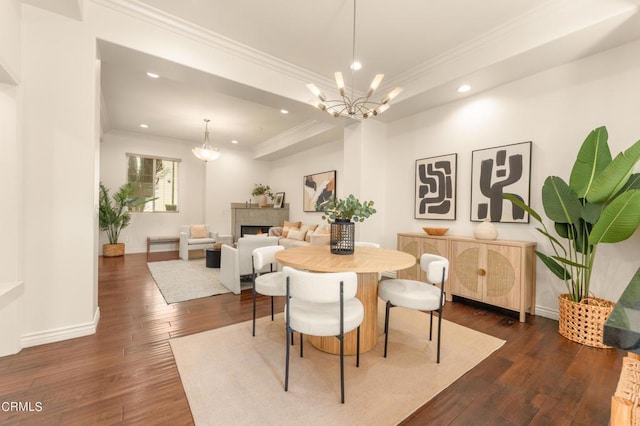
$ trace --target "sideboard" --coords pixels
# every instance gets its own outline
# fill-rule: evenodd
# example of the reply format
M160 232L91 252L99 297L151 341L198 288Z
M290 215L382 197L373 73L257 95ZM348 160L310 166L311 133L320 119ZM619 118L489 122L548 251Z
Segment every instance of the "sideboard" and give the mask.
M398 278L426 281L424 272L419 267L420 254L427 253L438 254L449 259L450 264L449 277L445 285L448 301L454 295L519 312L520 322L526 322L526 311L535 316L535 274L536 268L535 243L504 240L479 240L474 238L453 236L431 236L421 233L399 233L397 237L398 250L406 252L416 257L416 266L397 272Z

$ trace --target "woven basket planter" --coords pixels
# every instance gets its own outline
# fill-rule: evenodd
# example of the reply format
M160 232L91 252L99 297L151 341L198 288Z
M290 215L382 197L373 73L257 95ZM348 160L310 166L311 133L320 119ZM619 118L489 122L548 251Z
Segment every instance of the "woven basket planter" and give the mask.
M594 297L583 299L581 303L572 302L568 293L559 295L559 333L568 339L581 344L598 348L609 348L611 347L603 344L603 334L604 324L613 310L615 303L610 301Z
M123 243L119 243L115 244L104 244L103 247L103 256L106 257L110 257L123 256L125 251L125 244Z

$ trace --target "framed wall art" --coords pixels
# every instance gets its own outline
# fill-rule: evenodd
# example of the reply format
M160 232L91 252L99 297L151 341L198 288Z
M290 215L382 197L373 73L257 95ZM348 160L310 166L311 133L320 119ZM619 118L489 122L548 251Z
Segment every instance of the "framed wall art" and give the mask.
M304 176L303 181L303 212L323 212L329 201L335 198L336 184L336 171L334 170L320 173Z
M284 199L285 193L283 192L277 192L275 195L274 203L273 207L276 208L282 208L284 203Z
M449 154L446 155L415 160L415 219L432 219L455 220L456 216L456 192L457 154Z
M481 221L488 219L492 222L515 223L529 223L529 217L527 212L503 198L503 194L508 193L520 198L525 204L529 205L531 157L531 141L472 151L471 208L470 221Z

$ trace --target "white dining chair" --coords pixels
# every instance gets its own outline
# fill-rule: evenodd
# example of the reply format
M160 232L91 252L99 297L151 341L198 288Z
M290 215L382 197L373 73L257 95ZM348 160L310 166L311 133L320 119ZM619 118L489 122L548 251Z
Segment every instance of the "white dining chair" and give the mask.
M290 348L289 341L295 331L300 332L300 357L303 357L303 334L318 336L333 336L339 339L340 346L340 367L341 403L345 402L344 383L344 334L357 328L356 359L356 367L359 367L360 337L360 325L364 318L364 308L361 302L356 298L357 282L357 274L352 272L318 273L297 270L289 267L284 267L283 272L286 277L286 286L287 302L285 308L285 316L287 337L286 342L286 358L284 391L288 390Z
M253 269L252 276L253 318L252 335L255 336L256 310L256 295L261 294L271 297L271 320L274 321L274 296L286 296L286 279L283 272L277 270L278 265L275 256L278 251L285 250L283 246L274 245L255 248L252 253L252 265Z
M432 341L433 323L433 311L438 313L437 359L440 363L441 329L442 311L445 301L445 282L448 277L449 261L441 256L430 254L422 254L420 261L420 266L426 273L427 282L402 279L396 279L382 280L379 285L379 297L386 302L385 321L385 334L384 357L387 358L387 344L388 340L390 308L398 306L430 313L430 323L429 340Z
M379 248L381 247L380 244L372 242L358 241L354 243L355 247L364 247Z

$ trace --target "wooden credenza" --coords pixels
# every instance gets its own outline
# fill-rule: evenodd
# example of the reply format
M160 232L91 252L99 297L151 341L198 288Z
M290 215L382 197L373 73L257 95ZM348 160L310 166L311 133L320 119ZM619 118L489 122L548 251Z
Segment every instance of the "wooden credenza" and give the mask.
M480 240L466 237L448 236L431 236L420 233L399 233L397 243L398 250L406 252L416 257L418 262L421 254L426 253L437 254L448 258L450 263L449 278L446 284L448 299L454 295L519 312L520 321L525 322L527 312L535 316L535 243L503 240ZM418 265L397 272L398 278L411 279L425 281L425 275Z

